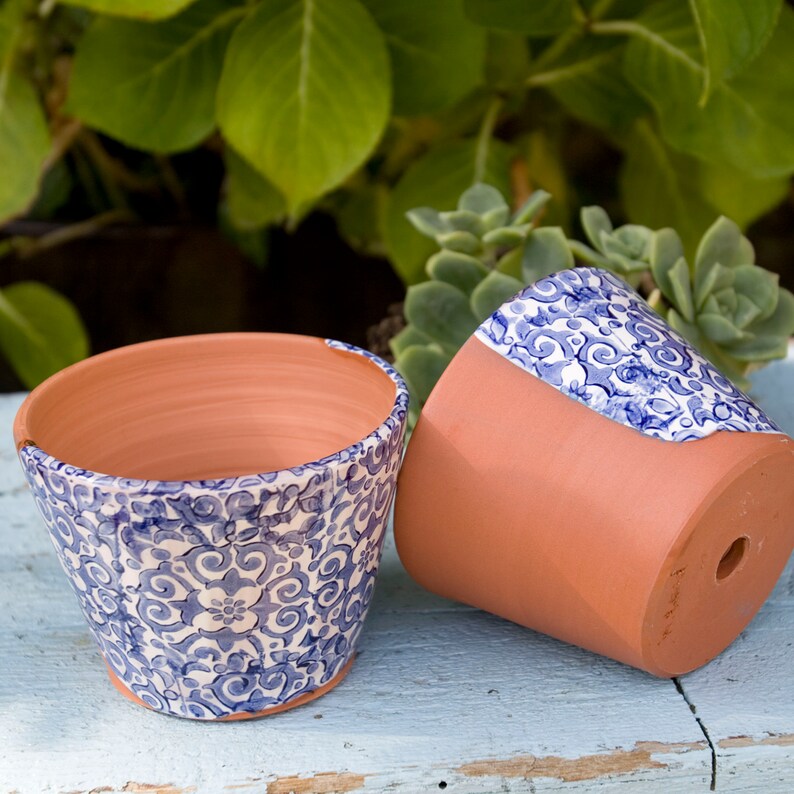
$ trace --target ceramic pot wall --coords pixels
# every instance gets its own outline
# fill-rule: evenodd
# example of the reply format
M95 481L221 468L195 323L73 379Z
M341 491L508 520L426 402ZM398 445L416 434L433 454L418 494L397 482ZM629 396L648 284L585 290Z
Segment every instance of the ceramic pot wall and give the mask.
M662 676L678 675L700 666L724 649L752 618L770 592L794 545L794 442L657 315L627 284L603 270L581 267L545 278L516 296L484 322L451 363L426 404L410 442L399 483L394 522L398 551L409 573L428 589Z
M203 720L238 719L289 708L318 696L341 680L351 664L372 595L402 450L408 391L391 366L360 349L332 341L277 334L224 334L164 340L118 349L72 366L41 385L26 399L15 421L15 435L24 472L61 561L115 685L128 697L162 713Z

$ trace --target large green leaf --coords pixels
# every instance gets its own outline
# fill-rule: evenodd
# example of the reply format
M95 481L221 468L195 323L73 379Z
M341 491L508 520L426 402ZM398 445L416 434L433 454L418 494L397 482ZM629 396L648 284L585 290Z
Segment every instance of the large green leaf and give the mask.
M15 71L15 59L19 33L25 6L20 0L10 0L0 7L0 165L0 222L24 211L36 197L42 165L49 151L50 141L46 120L37 95L30 82Z
M196 0L59 0L64 4L82 7L98 13L129 17L141 19L158 19L172 16L194 2Z
M391 57L394 113L398 115L413 115L430 112L452 105L482 81L485 50L485 31L470 21L463 13L462 0L399 0L362 0L386 37Z
M690 159L670 150L657 135L647 120L636 123L626 141L626 155L620 174L620 185L623 205L630 221L656 228L667 226L674 228L680 236L687 252L694 252L701 235L713 221L718 213L700 194L697 182L697 169L692 167Z
M28 81L9 68L0 72L0 161L2 168L0 179L0 220L4 220L25 210L36 196L41 170L50 146L49 134L44 114L35 91Z
M226 184L226 195L230 220L237 229L249 231L263 227L281 219L285 212L284 198L274 186L230 147L226 147L224 154L227 175Z
M266 0L237 28L228 50L218 96L218 119L228 141L286 195L289 212L295 214L301 206L338 185L367 158L376 144L388 119L391 93L388 53L383 35L359 0Z
M703 107L699 106L706 71L700 60L700 42L688 5L678 0L663 0L650 6L646 14L626 28L633 34L626 52L624 67L626 76L657 110L664 138L674 147L716 164L733 166L760 178L770 178L794 172L794 82L791 78L791 54L794 49L794 10L784 8L774 35L762 53L737 77L713 86L709 100Z
M590 124L608 129L619 129L647 110L647 105L623 76L622 65L625 44L609 39L586 37L569 49L564 56L541 72L530 77L530 85L545 87L572 115Z
M175 152L193 147L212 131L215 121L215 95L228 39L245 11L243 6L223 0L200 0L178 16L156 23L101 17L92 23L78 47L70 89L68 109L86 123L133 147L161 152Z
M454 208L461 194L475 182L486 182L496 187L506 195L510 195L509 169L512 149L498 140L482 141L471 140L449 142L431 150L408 169L397 184L390 197L384 219L384 237L391 261L397 272L408 284L423 280L425 262L437 248L437 244L414 229L405 216L410 209L422 206L428 206L442 211Z
M655 227L670 226L678 231L688 253L694 252L700 237L717 216L724 213L744 228L780 202L787 191L788 181L784 178L760 180L736 170L726 170L673 151L662 141L647 119L637 121L625 141L625 157L620 174L621 195L627 215L632 222Z
M560 32L569 26L574 20L574 11L575 3L571 0L464 0L466 12L472 20L485 27L523 32L533 36L541 37Z
M35 282L18 282L0 290L0 349L27 388L33 388L46 378L63 368L87 356L89 351L88 337L76 310L66 298L45 285Z
M689 0L699 37L706 67L702 99L704 103L717 83L724 79L736 75L758 55L767 43L773 32L782 6L782 0L755 0L749 3L745 0Z

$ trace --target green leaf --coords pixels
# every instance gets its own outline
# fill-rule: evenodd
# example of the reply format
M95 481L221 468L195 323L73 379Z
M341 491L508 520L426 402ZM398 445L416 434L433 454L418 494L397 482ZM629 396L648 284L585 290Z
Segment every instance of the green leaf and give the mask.
M50 141L47 123L36 92L28 80L15 71L16 50L20 44L20 35L23 29L22 23L27 6L22 0L7 0L0 7L0 165L0 222L26 210L36 196L43 164L49 152Z
M794 82L791 78L791 53L794 48L794 11L784 6L777 28L769 43L749 67L736 77L713 86L707 104L699 106L706 72L700 61L700 45L697 32L687 4L677 0L660 0L649 7L647 13L627 26L632 35L627 49L624 69L626 76L654 107L658 115L664 137L675 148L719 165L730 165L759 178L773 178L794 172Z
M50 139L45 117L35 90L29 82L6 65L0 72L0 162L2 166L2 176L0 180L0 220L5 220L26 210L36 196L42 167L50 149Z
M365 160L378 141L388 119L391 93L388 54L383 36L359 0L269 0L255 7L250 16L237 28L229 45L218 92L218 120L224 133L233 146L286 196L289 213L295 215L301 207L339 184Z
M740 263L734 261L742 237L740 229L729 219L721 215L709 228L703 236L697 250L694 269L696 294L700 296L702 285L710 269L717 263L730 268Z
M525 35L494 30L490 30L488 34L486 49L485 68L485 79L487 84L498 92L517 92L523 89L525 82L530 70L530 49Z
M485 31L472 23L463 12L462 0L399 0L362 0L385 36L391 57L394 114L409 116L436 111L454 104L482 81L485 52Z
M761 52L774 31L782 5L782 0L753 0L752 4L744 0L689 0L701 45L706 68L701 104L706 102L715 85L724 79L738 74Z
M472 310L479 321L484 320L511 298L523 289L524 285L521 281L498 271L491 271L477 286L472 293L470 301Z
M689 167L697 176L697 184L695 188L707 203L714 208L713 215L722 214L728 216L743 229L779 205L785 198L789 189L790 180L786 175L765 179L757 179L735 169L717 166L681 156L688 163L683 167Z
M0 290L0 349L27 388L33 388L46 378L63 368L87 356L89 349L87 334L73 305L63 296L46 286L37 282L18 282Z
M780 336L754 336L753 338L731 345L728 349L731 356L742 361L767 361L786 357L788 353L789 341L788 337Z
M781 336L786 339L794 335L794 296L788 289L780 288L776 307L774 313L769 317L755 324L752 331L759 336L774 335Z
M102 14L106 14L151 20L165 18L175 14L192 4L196 0L59 0L63 4L81 7Z
M672 294L672 302L684 319L689 322L694 322L695 316L695 310L692 292L691 277L688 265L684 258L680 257L668 271L667 278Z
M574 259L562 229L558 227L541 227L533 231L529 236L525 245L522 258L522 277L525 284L530 284L537 280L560 270L574 267Z
M715 343L724 344L740 341L749 337L721 314L707 312L699 315L697 319L697 323L702 332Z
M282 219L286 209L284 199L277 189L228 145L223 153L227 171L226 192L230 220L235 227L242 230L255 230Z
M431 150L408 168L390 195L385 214L384 237L393 266L404 281L410 284L423 278L425 261L436 249L436 244L419 234L405 218L405 213L412 208L423 205L445 210L453 208L466 188L479 181L489 182L505 195L510 193L509 166L513 150L505 144L496 140L490 141L484 152L475 139L445 143ZM480 174L480 163L484 166Z
M620 130L647 110L647 104L626 79L621 68L626 44L611 39L592 37L585 37L575 44L559 59L540 73L530 76L529 84L546 88L570 114L589 124L609 130Z
M155 23L98 16L91 25L77 47L67 109L85 123L133 147L167 153L193 148L215 128L215 96L226 46L235 26L245 13L245 7L220 0L200 0L175 17Z
M422 234L435 240L436 235L450 230L449 226L438 211L429 207L417 207L406 212L406 217L413 227Z
M435 385L451 361L451 357L435 345L416 345L406 348L396 361L396 366L405 379L413 396L423 403L427 400Z
M484 215L493 211L501 211L509 207L502 192L494 186L480 182L478 182L463 192L458 202L458 209Z
M574 20L574 0L464 0L465 11L473 21L485 27L526 33L531 36L541 37L558 33L569 27Z
M734 269L734 289L739 296L746 298L758 308L758 319L764 319L772 315L776 307L779 293L778 283L779 279L778 275L755 265L742 265Z
M417 329L441 344L452 349L461 347L478 326L478 320L472 313L468 298L464 293L447 283L436 281L428 281L408 288L404 310L406 319Z
M613 230L613 225L606 211L601 206L588 206L582 208L580 215L581 223L589 242L600 252L605 254L602 241L605 236L611 234Z
M532 192L523 204L516 212L513 217L512 223L516 225L528 223L535 219L540 211L552 198L551 194L544 190L539 189Z
M444 212L440 213L441 220L452 230L468 232L479 237L485 232L485 225L480 215L472 211L463 209Z
M482 240L484 244L500 247L515 247L521 244L526 237L527 232L526 227L515 227L509 226L494 229L484 234Z
M450 232L439 234L436 239L439 245L445 249L466 254L474 254L480 251L482 247L481 242L477 237L469 232L461 231Z
M406 349L415 345L424 345L433 342L428 336L409 324L406 326L389 341L390 348L395 357L399 357Z
M488 269L476 258L468 255L450 251L442 251L429 258L426 268L427 273L432 279L445 282L470 295L473 290L488 273Z

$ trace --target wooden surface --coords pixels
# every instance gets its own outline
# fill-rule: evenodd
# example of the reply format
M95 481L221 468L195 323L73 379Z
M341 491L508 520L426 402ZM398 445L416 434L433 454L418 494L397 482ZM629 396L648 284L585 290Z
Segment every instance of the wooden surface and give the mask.
M428 595L407 578L389 542L358 659L346 680L330 694L299 709L251 723L199 724L159 715L130 704L113 690L23 482L10 439L10 425L21 394L0 399L0 792L77 794L154 793L331 794L337 792L449 792L453 793L579 791L618 792L737 791L794 792L794 564L790 564L768 603L742 636L714 662L679 681L663 681L468 608ZM764 407L790 432L794 432L794 356L758 374L755 392Z

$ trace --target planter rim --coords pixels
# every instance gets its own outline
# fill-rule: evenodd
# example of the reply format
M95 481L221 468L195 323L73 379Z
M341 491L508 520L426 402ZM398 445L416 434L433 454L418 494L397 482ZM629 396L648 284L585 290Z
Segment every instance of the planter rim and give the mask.
M236 483L240 485L254 477L265 475L281 480L288 478L299 480L331 465L342 463L391 436L406 420L409 398L408 389L401 375L385 360L374 354L357 346L335 340L298 334L262 332L227 332L163 338L124 346L97 354L69 366L51 376L36 387L27 395L16 415L13 427L16 448L35 458L38 464L54 471L70 470L72 474L79 474L81 480L101 484L106 487L121 483L137 482L150 484L149 492L168 491L194 484L204 488L229 487ZM175 480L129 477L107 474L73 465L50 454L32 439L27 427L28 412L34 403L47 391L68 375L73 376L82 370L92 368L98 361L149 349L168 347L176 348L212 340L239 341L256 338L314 340L341 354L358 356L368 361L390 379L395 389L391 410L379 425L364 437L341 449L317 459L291 467L218 478Z

